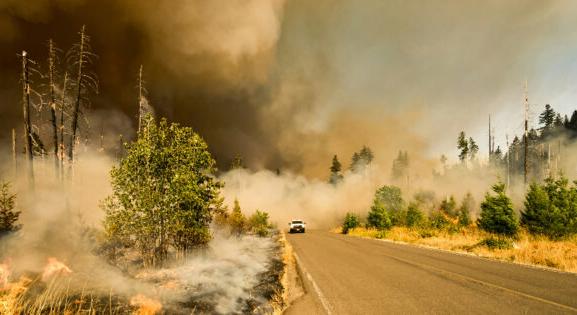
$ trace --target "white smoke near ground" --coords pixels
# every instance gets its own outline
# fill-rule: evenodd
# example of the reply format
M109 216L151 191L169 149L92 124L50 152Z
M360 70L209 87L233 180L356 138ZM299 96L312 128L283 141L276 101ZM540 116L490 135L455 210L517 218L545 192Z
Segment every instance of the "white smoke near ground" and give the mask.
M138 296L161 302L165 310L189 311L199 302L220 314L242 313L248 299L260 299L250 291L260 280L259 275L266 270L277 253L274 239L248 236L238 238L216 231L209 248L192 254L184 263L176 263L163 269L142 270L137 264L113 266L99 250L99 245L104 237L102 226L104 213L99 204L111 193L109 172L116 160L101 152L88 148L86 152L79 153L70 173L66 163L63 178L56 172L52 158L34 160L34 186L30 187L24 162L20 160L15 174L11 163L5 163L1 179L12 183L12 190L17 193L17 209L22 212L19 222L23 227L17 232L0 240L0 262L3 266L0 282L13 282L23 275L41 275L51 268L57 279L65 284L73 295L83 293L97 298L111 295L127 300L131 297ZM52 285L52 276L42 280Z

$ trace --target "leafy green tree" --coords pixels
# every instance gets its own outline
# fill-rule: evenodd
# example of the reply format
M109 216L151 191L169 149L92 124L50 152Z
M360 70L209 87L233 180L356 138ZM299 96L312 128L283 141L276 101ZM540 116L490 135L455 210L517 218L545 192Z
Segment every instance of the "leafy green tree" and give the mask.
M169 247L172 246L181 258L193 248L205 245L211 238L209 227L215 208L220 206L219 192L222 185L214 177L215 163L204 140L189 127L182 127L177 124L170 124L163 118L158 124L148 115L146 128L139 132L138 139L127 147L127 154L111 172L111 181L113 192L102 204L106 214L104 225L109 239L127 246L133 247L139 251L145 266L160 266L167 258Z
M231 229L231 233L234 235L239 236L245 232L247 228L247 220L243 213L242 212L239 203L237 199L235 199L234 202L234 206L232 211L229 217L229 222Z
M405 203L402 197L402 192L400 188L395 186L390 186L384 185L378 189L375 193L375 198L374 196L375 203L379 203L383 205L387 210L395 212L396 211L400 211L405 207Z
M330 174L329 183L336 185L343 180L343 176L341 172L341 164L338 159L336 154L334 155L330 169Z
M465 196L458 211L458 222L460 226L469 226L471 223L471 217L470 219L472 209L474 208L475 202L473 196L468 192Z
M367 224L369 227L373 227L381 230L388 229L392 227L391 219L389 214L382 203L375 202L372 206L368 214L367 219Z
M481 204L481 211L480 216L477 221L478 226L485 231L502 235L511 236L515 235L518 230L518 222L514 212L510 198L505 194L505 184L498 182L492 186L492 188L494 195L487 193L484 200Z
M467 158L469 154L469 144L465 134L462 130L458 136L457 143L457 147L459 151L459 160L463 163L465 163Z
M414 227L418 226L422 224L424 220L424 216L422 211L419 208L418 204L414 203L410 203L407 210L406 217L406 225L409 227Z
M545 235L553 239L557 239L575 234L577 233L577 188L568 186L568 180L564 177L560 177L559 179L547 178L544 185L534 183L530 185L525 202L525 210L522 214L521 220L521 224L527 228L531 233Z
M18 230L21 226L17 224L21 212L15 210L16 195L10 192L10 184L5 182L0 182L0 237L1 237L10 233Z
M376 191L374 199L374 204L378 204L382 206L388 213L388 217L391 221L392 225L403 225L406 218L405 203L402 197L402 193L400 188L395 186L388 186L386 185L381 187Z
M349 213L346 214L343 224L342 229L342 234L347 234L350 230L360 226L360 218L355 214L349 212Z
M265 237L269 235L271 226L269 222L269 217L268 213L257 210L248 220L248 225L253 233L261 237Z

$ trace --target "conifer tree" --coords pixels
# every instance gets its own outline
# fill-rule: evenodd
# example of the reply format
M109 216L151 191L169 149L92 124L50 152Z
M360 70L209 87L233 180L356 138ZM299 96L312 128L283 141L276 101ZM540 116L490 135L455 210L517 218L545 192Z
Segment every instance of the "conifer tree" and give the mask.
M15 205L16 195L10 192L10 185L5 182L0 182L0 237L15 231L21 227L17 223L21 212L15 210Z
M549 104L546 104L545 109L539 116L539 122L542 126L539 129L543 135L547 133L551 130L554 125L556 116L555 112Z
M470 219L472 209L473 209L475 203L473 197L469 191L465 196L458 211L458 213L459 225L464 226L469 226L471 223L471 217Z
M337 155L333 155L332 163L330 169L330 174L329 183L335 185L337 184L343 180L343 176L341 172L341 164L338 160Z
M466 158L468 157L469 153L469 144L465 134L462 130L458 136L457 143L457 147L460 152L459 153L459 159L462 163L466 163Z
M521 224L527 228L532 233L545 235L553 239L556 239L572 235L577 233L577 188L573 187L569 187L567 179L563 176L555 180L550 177L546 179L543 185L535 183L531 184L525 200L525 208L521 218Z
M472 162L475 159L477 154L479 150L479 148L478 146L472 137L469 137L468 143L469 147L468 148L469 158Z
M518 230L518 223L517 218L512 207L512 202L505 192L505 183L499 182L492 186L493 194L487 193L484 200L481 205L481 212L477 224L480 228L488 232L499 234L499 235L512 236L516 234Z
M234 202L234 206L232 211L229 217L229 220L231 229L231 233L234 235L239 236L244 233L246 229L247 221L241 210L239 203L237 199L235 199Z

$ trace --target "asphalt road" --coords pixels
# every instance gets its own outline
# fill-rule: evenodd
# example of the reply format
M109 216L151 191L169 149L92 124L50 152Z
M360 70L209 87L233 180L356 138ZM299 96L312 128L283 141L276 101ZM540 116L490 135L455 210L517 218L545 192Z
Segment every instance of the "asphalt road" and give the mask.
M307 234L290 234L286 237L294 249L307 293L286 310L286 314L577 314L577 275L563 273L423 248L377 240L362 239L323 231L307 231Z

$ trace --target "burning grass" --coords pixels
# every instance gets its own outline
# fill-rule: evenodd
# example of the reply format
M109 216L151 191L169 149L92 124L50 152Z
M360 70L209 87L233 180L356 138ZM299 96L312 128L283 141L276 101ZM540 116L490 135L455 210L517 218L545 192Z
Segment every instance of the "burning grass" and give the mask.
M413 229L405 227L395 227L386 231L363 228L356 228L349 231L349 235L360 237L385 239L463 253L470 253L478 256L497 259L512 262L550 267L569 272L577 272L577 237L560 241L553 241L542 237L532 236L524 231L520 233L517 239L502 239L503 243L492 234L484 232L474 227L464 228L457 231L453 231L430 229Z
M264 238L251 235L246 235L236 238L216 237L207 248L174 265L159 269L142 269L134 273L117 271L113 274L104 270L102 265L95 265L98 269L92 272L78 262L69 266L64 262L52 257L47 259L46 266L33 272L14 269L9 262L0 264L0 314L140 314L144 315L161 314L273 314L275 303L284 303L278 297L283 288L281 281L284 269L282 258L282 247L276 236ZM105 275L122 275L124 284L113 285L104 281Z

